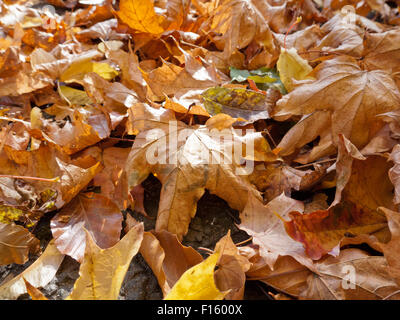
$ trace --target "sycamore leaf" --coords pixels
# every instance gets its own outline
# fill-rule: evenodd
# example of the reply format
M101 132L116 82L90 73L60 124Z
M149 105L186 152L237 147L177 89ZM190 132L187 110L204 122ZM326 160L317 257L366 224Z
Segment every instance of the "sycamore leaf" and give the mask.
M387 261L389 268L389 272L398 284L400 284L400 271L399 248L400 240L399 242L400 232L400 213L388 209L381 206L380 210L385 214L388 221L388 226L390 230L391 234L391 240L385 244L381 243L380 246L383 251L385 257Z
M240 159L243 155L238 154L234 156L230 150L241 147L245 143L252 143L256 152L248 160L253 160L259 156L264 158L269 149L265 139L259 133L251 133L241 137L231 128L221 131L208 129L206 125L190 127L183 123L176 121L171 110L159 110L143 105L138 104L130 109L133 119L133 126L141 131L136 137L126 165L129 189L143 182L150 173L156 174L163 185L161 193L156 226L157 231L164 229L176 234L180 240L187 232L191 218L195 215L197 203L206 189L227 201L231 207L240 210L244 208L249 193L260 195L245 178L248 174L245 168L240 165ZM221 140L221 133L224 137L224 144ZM174 135L180 135L179 141Z
M360 68L356 60L349 57L343 56L325 61L316 67L310 75L316 77L316 81L303 80L294 90L277 102L275 117L287 117L293 115L307 115L316 111L325 110L329 111L331 115L331 121L327 131L327 126L318 128L319 132L313 133L321 136L321 143L329 133L333 137L326 141L328 145L336 144L339 132L344 134L356 147L360 148L366 145L381 126L375 116L382 113L398 109L400 105L400 93L390 75L381 70L367 71ZM320 157L332 152L331 148L318 156ZM314 156L307 161L315 160Z
M320 210L306 214L302 214L298 212L291 212L289 215L291 219L289 222L285 222L285 227L288 234L295 240L304 244L307 255L314 260L319 260L324 254L329 253L336 256L338 249L335 249L345 235L354 236L361 234L370 234L381 231L387 226L385 216L379 212L373 211L369 212L356 205L347 203L343 203L331 208L327 210Z
M143 0L139 1L133 0L122 0L119 5L120 10L116 12L120 20L127 25L136 32L140 32L152 34L157 35L163 32L164 30L161 25L163 20L163 17L156 14L154 10L153 0Z
M215 282L218 289L222 292L229 292L225 297L226 300L239 300L243 299L244 289L246 278L245 272L247 272L250 267L250 262L240 254L238 249L231 239L230 230L229 230L227 235L220 239L216 245L214 252L219 253L220 255L217 264L218 268L215 272Z
M399 32L399 28L376 34L372 33L366 33L366 42L365 55L364 62L369 70L384 70L391 74L395 74L395 73L400 71L399 67L398 62L400 58Z
M257 1L237 0L227 0L219 3L211 13L211 24L207 26L214 32L222 35L215 41L218 49L223 50L222 54L223 60L228 60L239 50L244 48L253 43L266 50L262 65L267 65L275 58L276 50L271 31L266 18L268 14L269 5L264 6Z
M282 194L265 205L257 198L250 196L246 206L240 216L241 223L238 227L246 232L253 237L253 243L259 245L260 249L260 254L265 260L268 265L272 269L279 256L291 256L301 263L307 265L311 264L311 260L306 255L304 249L301 244L290 238L287 234L282 219L287 218L290 211L302 211L304 207L302 202L289 198Z
M0 265L5 265L13 263L21 264L25 263L28 259L29 252L33 252L37 251L39 247L39 240L26 229L24 227L13 224L8 224L0 223Z
M86 231L86 243L85 256L79 271L79 277L76 281L72 292L67 298L67 300L114 300L118 299L119 292L126 273L132 259L138 253L143 237L143 224L141 223L131 229L117 244L110 248L106 249L102 249L96 245L89 232Z
M0 285L0 299L15 299L27 292L27 289L24 282L24 278L33 286L37 288L46 286L53 278L57 272L65 256L59 252L52 240L46 248L46 249L37 260L21 273L12 279Z
M60 86L59 88L60 96L64 98L69 104L74 105L89 105L93 103L92 99L89 97L85 91L76 89L66 86Z
M250 280L259 280L280 291L295 297L299 297L307 285L307 278L312 272L306 267L290 256L283 256L278 258L272 270L260 255L258 247L241 247L240 250L241 254L246 257L251 264L250 268L246 273L247 278Z
M165 298L165 300L222 300L228 292L221 292L216 286L214 279L214 270L220 255L220 253L214 253L205 260L186 271L179 279Z
M128 155L130 151L129 148L121 148L111 147L103 150L101 155L103 168L94 178L93 185L101 187L100 194L115 202L116 205L122 210L128 208L130 203L128 195L126 192L127 183L124 168ZM137 209L135 200L135 210Z
M400 145L396 144L393 149L390 155L390 160L394 161L394 165L391 169L390 168L388 173L390 180L394 186L395 190L394 203L399 205L400 201L400 149Z
M140 250L140 253L151 268L157 279L164 296L166 296L185 271L194 266L200 263L203 259L199 253L191 247L183 246L179 241L176 236L164 230L157 232L145 232Z
M72 160L64 154L50 145L45 145L41 144L39 148L35 150L16 150L6 147L0 155L0 173L21 176L26 176L42 178L55 179L47 182L32 180L26 180L18 179L16 183L14 178L0 177L0 198L3 202L20 208L29 211L34 209L46 212L61 207L68 202L84 187L89 183L100 168L100 163L98 163L90 156Z
M77 261L82 262L85 253L86 239L85 231L90 233L93 239L99 247L104 249L114 246L119 240L123 217L118 206L109 199L98 194L92 193L81 194L76 197L61 210L51 221L51 228L57 248L64 254L71 256Z
M396 300L400 299L400 288L388 273L388 266L384 257L380 256L371 256L364 252L358 249L347 249L342 251L338 258L330 257L316 264L314 273L310 274L308 277L307 285L301 295L301 299L326 300L379 300L383 299L388 300Z

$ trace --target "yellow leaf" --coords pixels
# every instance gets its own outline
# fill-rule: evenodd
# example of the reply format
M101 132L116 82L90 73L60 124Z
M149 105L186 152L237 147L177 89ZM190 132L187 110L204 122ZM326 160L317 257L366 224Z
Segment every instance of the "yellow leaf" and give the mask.
M132 29L138 32L148 33L153 34L159 34L164 31L160 24L162 23L163 17L156 14L154 10L153 0L121 0L119 4L119 11L116 12L121 21Z
M140 247L143 237L144 228L142 223L133 227L117 244L110 248L106 249L102 249L96 245L89 232L86 231L86 248L84 260L81 265L79 272L80 276L76 281L72 292L66 300L114 300L118 299L119 292L126 273L132 259L137 253Z
M16 221L23 217L24 215L24 211L10 206L0 205L0 223L11 223L12 221Z
M92 103L92 101L86 93L85 91L72 88L65 86L60 86L58 90L60 94L69 104L74 105L87 105Z
M288 92L292 91L294 89L293 80L303 80L307 78L308 74L312 71L312 67L308 63L308 62L298 55L297 50L293 48L287 50L282 48L277 64L277 68L279 72L280 78Z
M107 63L94 62L89 59L84 59L86 60L81 60L71 64L68 69L63 72L60 77L60 81L67 82L78 82L83 79L86 74L90 72L94 72L103 78L107 80L111 80L118 75L118 71L113 68Z
M214 253L207 258L207 259L191 268L185 272L174 286L164 300L222 300L228 292L220 292L217 288L214 279L214 269L221 253Z

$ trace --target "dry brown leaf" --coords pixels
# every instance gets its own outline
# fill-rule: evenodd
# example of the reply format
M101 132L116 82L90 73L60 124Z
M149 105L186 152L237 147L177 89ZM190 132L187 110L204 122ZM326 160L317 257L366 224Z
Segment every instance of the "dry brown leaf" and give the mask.
M328 132L325 127L320 127L318 134L326 145L323 152L316 155L320 157L331 153L330 144L337 145L338 134L344 134L356 147L361 148L365 146L382 126L377 120L375 116L381 113L392 111L400 108L400 93L390 75L380 70L366 71L361 69L354 58L342 56L323 62L315 68L311 75L317 78L316 82L306 80L293 91L277 102L275 117L279 117L295 115L307 115L318 110L328 110L332 113L330 129ZM316 160L316 156L308 157L308 161ZM331 133L331 137L326 143L324 139ZM317 147L321 148L321 143Z
M39 243L38 239L26 229L21 226L13 224L8 224L0 223L0 265L5 265L13 263L22 264L28 261L28 254L38 251L39 247Z
M380 256L371 256L358 249L345 249L337 258L331 257L315 265L315 273L309 275L306 288L301 295L301 299L324 300L379 300L383 299L390 300L396 300L400 299L400 294L399 287L391 277L388 272L388 266L384 257Z
M136 138L126 165L129 189L143 182L150 173L156 174L163 185L161 195L156 226L157 231L164 229L176 234L180 240L187 232L190 221L196 211L197 202L201 197L206 189L227 201L231 207L240 210L244 209L249 192L259 197L258 193L246 179L246 171L227 149L227 145L234 145L239 146L246 142L253 142L262 155L268 150L266 142L260 134L256 133L240 136L231 128L224 131L225 143L221 146L219 130L211 131L205 126L190 127L183 123L176 121L171 110L161 110L138 104L130 109L133 121L133 126L141 132ZM178 134L186 139L174 137L174 133ZM174 148L175 140L177 144Z
M39 258L35 260L32 264L21 273L12 279L0 285L0 299L15 299L27 292L27 289L24 282L24 278L32 285L37 288L46 286L53 278L57 272L65 256L59 252L52 240L46 248L46 249Z
M23 278L25 285L27 289L28 294L31 296L32 300L48 300L39 289L38 289L32 285L24 278Z
M191 247L183 246L179 241L176 236L164 230L157 232L145 232L140 250L140 253L151 268L157 279L164 296L166 296L185 271L201 262L203 259L199 253Z
M71 256L77 261L82 262L84 256L86 244L86 232L90 233L97 246L103 249L110 248L119 241L123 217L117 205L108 198L98 194L91 193L80 194L64 207L51 221L51 228L57 248L64 254Z
M260 255L272 270L279 256L291 256L302 264L307 265L311 264L311 260L306 255L303 246L289 237L285 230L284 224L281 218L286 219L290 211L302 211L304 207L302 202L289 198L282 194L265 205L258 199L250 195L246 206L240 215L241 223L238 227L242 230L246 231L249 235L253 236L253 243L259 245L260 249Z
M225 297L226 300L242 300L244 292L246 277L245 273L247 272L250 267L250 262L240 254L238 249L231 239L230 230L229 230L227 235L220 239L215 246L214 252L218 252L220 255L217 264L218 269L215 272L214 277L217 288L223 292L229 292Z

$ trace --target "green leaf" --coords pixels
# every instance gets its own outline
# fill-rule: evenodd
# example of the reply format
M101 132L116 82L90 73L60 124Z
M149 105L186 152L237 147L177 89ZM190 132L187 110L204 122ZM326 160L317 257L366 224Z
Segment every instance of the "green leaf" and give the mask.
M252 75L250 73L248 70L243 70L237 69L233 67L230 67L230 77L232 81L243 82L247 81L247 78Z
M275 69L263 67L255 70L243 70L237 69L233 67L230 67L230 76L232 81L245 82L249 79L253 80L256 84L258 89L266 91L267 90L273 88L281 92L281 94L286 94L287 92L283 84L280 79L279 72Z

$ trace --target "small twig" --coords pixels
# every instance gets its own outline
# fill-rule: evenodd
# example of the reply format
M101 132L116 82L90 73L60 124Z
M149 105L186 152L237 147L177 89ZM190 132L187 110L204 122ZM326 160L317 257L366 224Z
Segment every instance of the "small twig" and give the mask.
M199 250L201 250L205 251L210 254L211 254L215 253L210 249L203 247L198 247Z
M301 17L297 17L295 22L292 23L292 24L287 31L284 38L284 49L287 50L286 45L286 39L289 33L294 27L296 25L302 21L302 17L300 16Z
M113 139L123 141L133 142L136 140L132 139L128 139L115 137L108 137L108 139Z
M341 53L328 51L314 50L306 50L308 51L303 51L298 53L299 55L303 55L313 53L327 54L338 55L344 55Z
M259 89L258 88L255 83L254 80L250 79L247 79L247 80L249 84L250 89L252 89L252 90L262 94L265 95L267 94L267 92Z
M260 290L266 295L269 300L274 300L276 299L272 299L274 298L270 296L270 294L265 291L259 283L256 283Z
M263 130L265 133L266 131L266 133L270 139L275 149L277 146L277 145L275 141L267 128Z
M33 180L47 182L60 182L60 177L52 178L52 179L36 177L25 176L11 175L0 175L0 178L7 178L22 179Z
M301 165L293 168L297 169L302 168L303 168L307 167L312 166L315 164L319 164L335 161L338 159L336 158L332 158L334 159L328 159L315 162L303 165Z
M252 235L251 237L245 240L235 244L237 246L243 245L244 244L250 241L252 241L253 237Z

